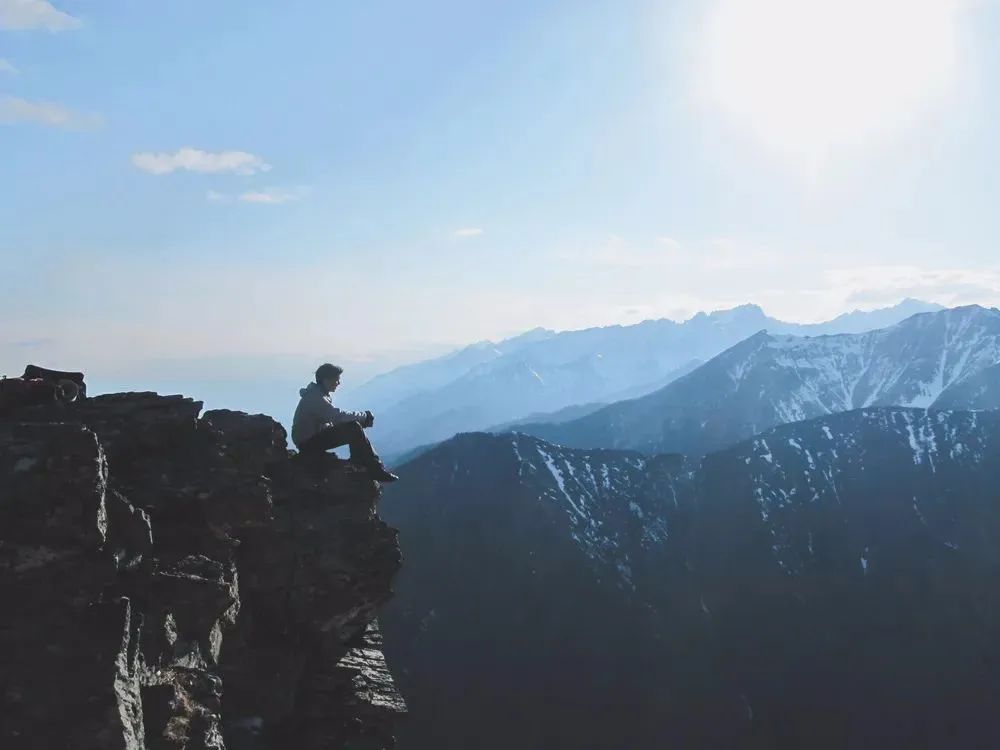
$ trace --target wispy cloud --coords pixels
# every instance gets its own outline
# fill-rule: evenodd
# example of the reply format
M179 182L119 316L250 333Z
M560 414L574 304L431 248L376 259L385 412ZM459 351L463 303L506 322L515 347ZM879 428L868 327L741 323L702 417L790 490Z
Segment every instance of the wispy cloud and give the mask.
M303 196L305 191L301 188L292 189L266 188L261 190L249 191L243 193L238 196L239 201L249 203L274 204L281 204L300 200Z
M481 228L475 227L466 227L464 228L460 228L453 231L452 236L459 239L463 239L475 237L483 235L485 231Z
M655 247L633 245L619 235L611 235L604 242L590 247L558 252L557 256L562 260L586 263L598 266L611 266L625 268L636 268L666 266L677 262L680 245L670 238L664 237L658 238Z
M0 124L33 123L53 127L74 130L88 130L100 127L103 123L103 117L93 113L82 113L74 111L55 103L32 101L10 96L0 96Z
M19 72L17 68L11 63L5 59L0 58L0 74L17 75Z
M34 339L28 339L13 341L8 344L10 347L23 349L34 348L38 348L56 343L53 338L36 338Z
M54 32L69 30L77 28L82 24L78 19L57 9L47 0L0 0L0 29L9 30L21 30L42 29Z
M975 303L987 305L1000 304L1000 268L934 268L900 265L896 266L871 266L829 271L827 277L832 286L840 289L845 300L849 305L875 306L893 303L899 299L910 297L937 302L950 306Z
M303 187L287 188L276 188L272 187L255 190L251 190L236 194L229 194L212 190L207 192L206 199L213 202L240 202L244 203L278 205L301 200L307 194L307 189Z
M173 153L162 153L144 152L134 154L131 160L134 166L150 174L159 175L169 174L179 170L210 174L229 173L241 175L251 175L268 171L271 167L258 156L242 151L209 152L189 147L184 147Z

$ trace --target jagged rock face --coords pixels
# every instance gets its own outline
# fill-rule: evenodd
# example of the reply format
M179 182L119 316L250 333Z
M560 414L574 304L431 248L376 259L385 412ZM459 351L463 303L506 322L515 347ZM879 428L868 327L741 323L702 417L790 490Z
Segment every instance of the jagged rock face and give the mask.
M141 393L96 397L71 406L22 409L0 424L0 670L0 746L7 748L284 748L392 747L394 719L405 710L383 660L375 615L401 562L395 533L374 513L379 486L335 461L304 462L287 454L284 430L270 418L223 411L200 413L200 402Z
M141 747L141 703L138 676L137 631L139 620L128 599L105 591L118 575L114 556L94 554L107 544L116 549L124 528L110 527L108 505L121 500L109 493L105 455L93 433L76 425L0 425L0 477L0 521L2 568L0 579L0 651L3 663L0 680L0 743L5 747ZM134 515L140 537L148 533L148 519Z
M740 343L665 388L638 399L612 404L584 417L559 424L518 425L515 429L569 447L634 449L649 452L677 452L696 457L729 446L778 425L869 406L904 406L955 409L994 409L1000 407L1000 311L972 306L916 315L892 327L861 334L809 337L783 336L760 333Z
M1000 414L869 408L783 426L692 464L678 457L560 448L524 435L464 435L441 445L401 469L402 481L385 496L387 519L401 530L408 563L397 584L399 594L382 616L390 663L410 701L412 715L399 747L547 747L932 748L1000 746L1000 723L994 710L1000 697L1000 622L996 584L1000 564ZM506 727L477 737L470 715L482 726ZM480 571L473 586L463 571Z

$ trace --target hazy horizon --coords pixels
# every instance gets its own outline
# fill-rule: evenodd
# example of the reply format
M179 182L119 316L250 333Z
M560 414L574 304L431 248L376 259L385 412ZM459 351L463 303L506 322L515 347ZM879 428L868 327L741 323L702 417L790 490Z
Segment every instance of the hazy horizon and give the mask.
M540 326L503 332L495 337L452 343L436 342L417 348L380 351L374 351L369 356L360 358L338 356L337 351L278 352L262 355L245 354L162 357L130 361L126 366L100 367L93 371L101 381L141 385L143 379L163 377L182 380L195 379L217 380L235 367L249 374L259 367L262 374L269 375L294 369L303 371L305 377L321 358L332 359L347 365L351 369L350 388L359 386L378 376L408 365L459 352L470 346L502 342L538 330L544 330L558 334L663 321L682 324L699 316L730 312L743 307L757 307L767 317L788 323L805 325L827 322L842 316L891 309L904 304L937 304L907 297L892 305L856 307L827 318L799 320L774 316L755 302L746 302L733 307L697 311L682 317L662 317L624 323L615 322L588 326L551 329ZM9 376L13 375L27 364L41 342L13 342L8 349L10 355L0 365L7 365L7 371L0 371ZM38 360L42 364L54 365L58 363ZM19 353L24 362L16 359Z

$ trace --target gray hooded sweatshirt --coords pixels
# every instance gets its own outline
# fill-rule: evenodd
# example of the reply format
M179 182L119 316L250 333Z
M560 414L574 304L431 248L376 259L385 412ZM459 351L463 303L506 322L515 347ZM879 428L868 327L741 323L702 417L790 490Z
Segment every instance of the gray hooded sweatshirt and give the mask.
M292 429L292 439L296 446L301 448L304 443L326 427L336 424L355 421L365 423L366 415L361 412L346 411L339 409L332 404L331 396L313 381L300 390L300 401L294 413Z

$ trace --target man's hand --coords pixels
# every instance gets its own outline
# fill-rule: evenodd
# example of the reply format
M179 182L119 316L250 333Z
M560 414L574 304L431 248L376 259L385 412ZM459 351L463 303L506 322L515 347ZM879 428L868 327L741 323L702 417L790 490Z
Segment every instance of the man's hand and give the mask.
M374 415L370 410L366 410L365 413L366 418L364 426L367 427L372 427L374 423Z

